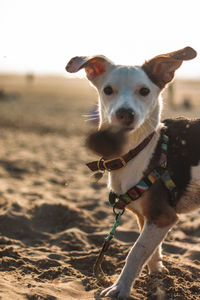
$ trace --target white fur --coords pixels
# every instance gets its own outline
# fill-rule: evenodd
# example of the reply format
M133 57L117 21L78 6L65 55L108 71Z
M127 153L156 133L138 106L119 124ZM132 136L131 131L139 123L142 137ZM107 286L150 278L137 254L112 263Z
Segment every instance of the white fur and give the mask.
M192 181L196 182L199 181L200 181L200 165L196 166L193 166L191 169Z
M148 120L154 108L158 108L160 89L150 80L146 74L141 68L137 67L133 67L115 66L109 74L109 76L105 76L105 80L101 80L101 87L98 89L100 97L100 107L101 121L100 128L103 122L110 123L110 124L120 126L119 122L116 118L116 111L121 108L132 108L135 113L135 119L132 125L131 125L135 130L143 125L144 121ZM146 87L150 89L151 92L145 97L140 95L139 91L141 87ZM103 91L104 87L109 85L113 87L114 93L111 95L106 95ZM151 124L149 123L150 130L152 131L153 128ZM138 138L138 133L134 136ZM142 138L145 136L143 131ZM154 117L157 118L156 114ZM135 143L133 138L133 143Z
M160 129L162 128L162 124L160 124L155 135L154 135L152 139L146 147L132 160L128 163L126 167L118 171L109 173L109 188L110 188L118 194L122 194L126 193L128 189L135 185L140 181L143 176L143 172L147 169L150 160L152 156L158 140L160 136ZM144 131L147 135L151 133L152 129L151 128L151 132L147 127L146 131Z

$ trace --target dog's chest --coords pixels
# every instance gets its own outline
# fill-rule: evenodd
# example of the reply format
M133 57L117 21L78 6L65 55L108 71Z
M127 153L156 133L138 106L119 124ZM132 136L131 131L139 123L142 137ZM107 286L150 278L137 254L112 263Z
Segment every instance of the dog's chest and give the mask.
M126 193L128 189L129 189L135 185L140 181L144 174L148 166L156 146L158 138L159 138L159 134L156 134L152 139L152 141L132 160L128 163L126 167L118 171L113 172L109 174L108 181L108 187L118 195Z

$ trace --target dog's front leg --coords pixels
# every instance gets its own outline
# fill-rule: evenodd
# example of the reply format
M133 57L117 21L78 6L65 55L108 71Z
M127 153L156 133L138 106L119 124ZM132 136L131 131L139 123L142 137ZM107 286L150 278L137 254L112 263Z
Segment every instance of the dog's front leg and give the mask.
M102 291L101 295L104 296L116 297L119 299L126 299L130 294L132 284L135 279L140 273L144 265L150 257L161 242L170 228L172 226L166 226L168 227L161 228L156 225L146 222L145 223L143 229L138 239L135 244L130 251L126 259L126 262L117 281L110 287Z

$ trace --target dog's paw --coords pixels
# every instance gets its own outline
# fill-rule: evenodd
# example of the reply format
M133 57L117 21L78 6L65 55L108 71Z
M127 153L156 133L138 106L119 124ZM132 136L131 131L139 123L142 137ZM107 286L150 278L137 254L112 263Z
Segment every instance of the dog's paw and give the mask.
M160 261L155 264L148 265L149 273L149 274L158 273L163 273L168 272L167 268L165 267L161 261Z
M129 299L130 294L130 290L128 289L127 288L124 284L120 282L116 282L111 286L107 288L101 292L101 296L110 297L114 297L121 300Z

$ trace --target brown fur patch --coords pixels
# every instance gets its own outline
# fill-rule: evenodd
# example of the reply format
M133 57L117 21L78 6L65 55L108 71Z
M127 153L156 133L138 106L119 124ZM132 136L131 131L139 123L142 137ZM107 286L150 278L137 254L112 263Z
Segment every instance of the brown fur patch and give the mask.
M125 133L122 129L116 130L114 130L111 126L110 128L101 130L91 133L88 137L86 141L86 146L92 151L100 156L104 157L105 158L114 157L120 155L122 151L123 146L126 142Z
M162 182L158 181L152 186L144 199L143 198L142 204L143 214L147 221L156 225L159 227L165 227L171 225L172 225L176 222L177 218L177 216L174 208L170 206L168 197L169 197L167 189L164 186Z
M143 227L144 223L144 217L140 214L133 208L131 207L127 207L127 209L136 215L137 219L138 226L140 230L141 231Z
M140 231L142 231L142 229L144 225L144 217L139 214L137 214L137 220Z

